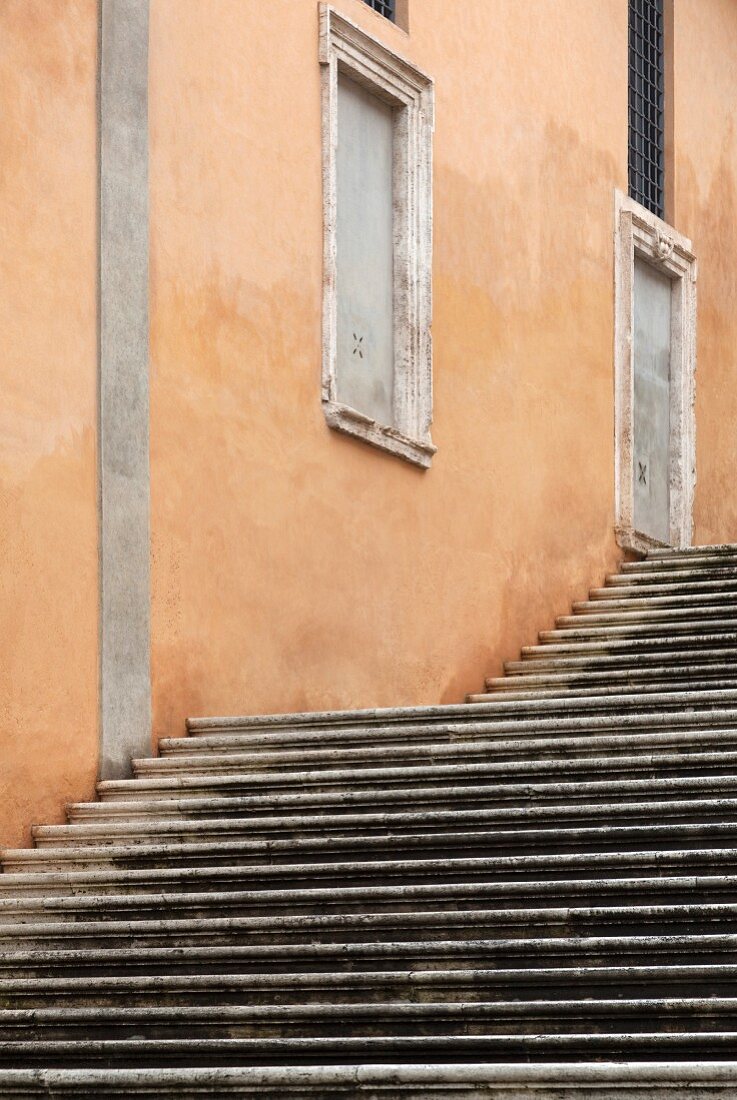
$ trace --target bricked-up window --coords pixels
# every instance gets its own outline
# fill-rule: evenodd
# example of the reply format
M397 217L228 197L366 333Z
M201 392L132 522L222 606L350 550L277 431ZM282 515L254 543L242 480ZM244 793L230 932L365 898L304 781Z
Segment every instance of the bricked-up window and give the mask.
M392 21L395 21L396 13L396 0L364 0L375 11Z
M658 217L664 218L664 25L663 0L629 0L629 195Z
M322 404L327 426L422 467L429 467L436 449L430 435L432 416L432 144L434 96L433 79L324 2L320 7L320 59L322 74L323 244Z

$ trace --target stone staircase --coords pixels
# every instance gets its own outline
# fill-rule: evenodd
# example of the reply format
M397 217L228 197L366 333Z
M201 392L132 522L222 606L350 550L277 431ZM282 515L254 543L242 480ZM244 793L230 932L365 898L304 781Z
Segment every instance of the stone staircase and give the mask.
M99 801L68 806L68 825L36 827L34 850L5 850L0 881L0 1094L17 1096L496 1097L500 1099L737 1097L737 546L652 553L609 579L466 705L189 721L189 737L162 741L159 758L134 761L134 779L99 783Z

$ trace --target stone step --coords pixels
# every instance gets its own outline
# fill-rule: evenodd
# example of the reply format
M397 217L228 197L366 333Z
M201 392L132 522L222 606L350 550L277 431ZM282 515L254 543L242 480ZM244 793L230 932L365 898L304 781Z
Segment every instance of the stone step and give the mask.
M665 572L678 573L682 571L710 571L714 569L737 568L737 551L733 550L728 552L695 554L676 554L666 557L652 557L648 555L645 559L638 561L625 561L620 564L620 572L624 574L639 573Z
M130 821L143 818L237 816L253 812L312 812L353 813L364 809L376 813L409 806L415 810L444 808L469 809L558 804L590 803L597 798L624 801L663 800L690 798L733 797L737 792L737 775L717 775L662 778L657 775L653 778L596 780L571 782L560 781L511 783L450 786L413 786L389 790L281 792L275 795L177 797L71 804L66 808L70 822Z
M295 943L281 942L218 947L194 945L167 947L89 948L82 950L12 950L0 955L0 976L11 977L149 975L178 973L287 973L366 969L383 970L423 968L474 969L495 964L523 968L600 966L613 959L619 966L721 964L733 961L737 936L727 933L684 934L676 935L624 935L509 938L453 938Z
M562 691L578 689L582 692L611 689L626 693L628 688L634 693L645 687L660 685L658 691L664 694L670 689L679 693L687 691L734 690L737 683L737 664L734 671L734 679L726 679L724 671L716 665L689 665L673 668L669 665L623 668L612 668L600 670L575 669L556 672L537 671L536 663L521 662L522 670L512 675L487 678L486 685L490 690L520 692L529 688L557 688ZM175 749L166 748L165 756L172 752L187 751L187 738L176 738L181 744ZM190 741L198 744L206 739L198 738Z
M671 568L662 570L645 566L640 569L629 571L622 570L621 572L607 575L605 579L605 586L658 585L684 584L685 585L711 582L726 583L737 579L737 563L727 563L711 566L706 571L685 563L682 568L675 569Z
M652 1061L667 1059L719 1059L721 1070L735 1049L737 1034L730 1032L657 1032L608 1034L586 1033L571 1035L541 1034L412 1036L364 1036L353 1038L322 1038L187 1040L144 1039L17 1042L0 1042L0 1062L4 1067L79 1068L99 1066L107 1068L154 1067L237 1067L239 1072L249 1066L322 1064L363 1064L403 1061L415 1067L439 1061L445 1070L445 1062L482 1060L502 1063L522 1059L533 1061L607 1058Z
M330 730L375 727L384 729L390 726L406 727L414 723L426 725L433 723L441 724L473 717L482 717L489 712L489 707L475 708L470 714L466 705L462 703L431 706L350 709L327 711L291 712L255 715L224 716L201 718L188 718L186 722L187 732L193 736L227 735L232 732L262 736L275 732L304 732L313 731L321 734Z
M502 691L506 697L517 700L570 697L574 698L583 694L593 697L608 697L615 707L621 697L636 693L645 695L663 693L670 686L668 681L655 681L651 683L646 680L638 684L618 685L601 685L578 688L574 683L571 687L551 686L546 687L529 685L523 680L518 684L505 682L503 687L493 683L491 690L467 695L468 702L484 701L497 696ZM675 681L673 686L680 691L686 690L701 691L708 690L709 681L690 682L684 679ZM720 681L720 689L737 687L737 678L733 681Z
M527 718L534 714L563 714L600 712L603 708L601 701L582 698L576 701L543 702L531 709L529 705L502 700L470 706L465 704L444 708L408 708L392 712L393 718L386 721L364 717L365 712L357 711L339 712L341 717L334 722L327 721L313 727L299 723L294 715L285 715L282 722L273 724L265 730L233 722L228 729L207 734L207 738L220 746L227 744L226 738L237 734L241 739L250 738L254 744L269 744L267 739L279 735L283 744L285 735L299 735L301 745L311 739L322 746L332 737L342 744L347 737L364 734L366 730L374 730L384 739L397 732L402 737L414 730L428 734L433 728L460 731L473 723L481 730L486 723L494 723L505 718ZM684 702L693 708L700 702L711 708L717 701L723 708L732 705L737 714L737 693L725 692L720 700L715 698L714 689L709 688L700 700L693 692L681 698L677 692L664 692L661 700L644 701L635 697L632 705L637 708L655 710L660 701L663 709L679 709ZM631 643L633 653L629 653L630 643L624 644L613 642L610 648L615 652L620 649L634 664L649 656L648 642ZM554 658L555 645L526 647L540 651L540 659ZM524 670L534 671L539 663L531 659L522 663ZM187 743L187 738L173 738L165 741L165 748L174 743ZM719 651L715 649L713 658L707 654L700 657L704 664L716 659ZM599 659L596 648L589 659L593 664ZM737 668L737 647L734 661ZM671 656L669 652L666 658L670 664Z
M663 666L664 660L674 671L684 666L696 664L710 664L718 670L721 676L728 677L737 669L737 651L732 647L708 649L679 649L630 652L625 648L613 653L601 651L592 653L556 655L552 652L552 647L540 646L538 654L526 656L524 660L506 661L504 665L505 674L512 675L551 670L556 671L575 670L592 671L614 669L631 669Z
M597 754L470 762L366 767L359 766L317 770L251 771L239 770L238 757L234 758L232 770L228 766L228 758L224 757L216 774L197 775L192 770L180 776L104 781L97 786L102 803L214 797L240 797L289 794L294 790L350 798L379 787L376 797L380 798L397 789L405 790L416 784L426 791L432 787L454 788L462 784L498 784L506 779L510 784L525 778L537 785L576 777L581 785L609 778L716 776L737 776L737 752L731 744L718 751L691 749L685 743L657 752L647 745L640 753L635 750Z
M246 718L214 719L212 724L192 726L193 738L166 738L161 742L164 752L188 751L195 738L206 738L212 747L225 748L230 737L236 736L254 746L266 747L285 746L292 742L300 747L337 741L342 745L349 741L404 739L416 733L426 736L432 730L462 734L467 731L473 735L492 731L502 719L511 720L540 715L585 716L607 711L606 705L596 700L570 700L563 695L559 700L542 700L531 709L528 702L505 701L501 697L491 702L471 705L465 704L441 707L405 707L390 709L385 720L382 712L344 711L322 716L314 722L303 722L304 715L294 714L263 716L257 724ZM582 668L587 671L606 670L630 664L641 667L655 663L662 666L663 656L658 652L607 654L556 657L546 645L537 659L509 663L513 672L566 671ZM680 712L684 704L694 710L699 704L711 709L717 703L724 713L734 703L733 712L737 714L737 694L726 692L720 695L709 685L709 690L699 693L663 692L661 697L643 699L634 693L629 707L643 711ZM683 662L712 663L723 659L723 651L682 651ZM734 657L734 650L726 650L730 657Z
M0 1070L0 1095L13 1097L48 1096L98 1097L169 1096L184 1100L216 1094L282 1100L286 1096L330 1098L363 1096L427 1100L429 1093L441 1089L444 1100L462 1100L493 1096L497 1100L514 1100L533 1095L540 1100L610 1100L629 1094L660 1100L733 1100L737 1063L726 1061L568 1062L502 1063L463 1061L438 1063L427 1059L419 1064L385 1061L381 1064L289 1066L265 1065L233 1068L43 1069Z
M385 764L388 757L397 762L419 759L449 759L459 754L466 758L479 754L484 759L500 759L505 752L513 757L526 754L539 756L549 749L567 752L590 746L603 751L608 744L613 748L627 745L710 744L727 747L735 735L737 712L729 711L730 723L720 726L711 721L712 713L695 713L635 716L629 719L615 715L581 720L540 720L533 723L494 725L472 723L461 729L437 727L427 730L427 739L398 738L396 742L378 741ZM176 772L212 760L249 760L253 766L266 769L280 763L286 766L304 763L329 765L336 760L377 763L377 744L373 741L355 743L347 736L343 745L338 739L322 750L308 743L308 747L285 748L280 751L254 751L250 741L232 733L221 746L216 739L197 739L162 757L133 762L138 774ZM487 738L489 730L496 736Z
M311 739L320 745L332 737L342 739L372 729L384 738L394 730L403 736L415 729L427 731L434 727L460 730L472 723L495 721L504 714L524 714L525 708L510 704L505 708L500 700L493 703L475 705L457 704L440 707L392 708L385 711L370 711L352 710L321 714L311 721L312 715L288 714L261 716L255 721L244 717L207 720L208 725L194 724L195 720L189 720L193 737L205 737L213 743L227 745L227 738L233 735L249 739L255 744L283 743L285 737L299 737L302 744ZM165 748L187 742L187 738L170 738L163 741ZM583 700L575 706L577 710L599 709L596 701L590 706ZM545 704L539 709L554 713L557 708L552 704ZM711 705L713 698L705 695L704 702ZM719 651L714 651L713 660L720 659ZM525 661L524 668L529 671L532 666ZM677 699L674 704L677 708L682 701ZM709 656L701 658L708 662Z
M721 543L717 544L707 544L682 547L653 547L645 553L645 560L656 560L683 557L697 559L704 555L724 555L729 556L737 552L737 543Z
M242 879L221 888L202 880L190 890L169 889L166 882L159 891L132 888L123 892L85 891L0 898L1 923L59 922L194 919L296 915L367 914L414 912L422 909L453 912L476 908L535 908L590 905L604 906L657 905L714 905L734 902L737 874L682 874L682 867L655 874L635 868L630 875L603 878L596 868L591 877L505 878L456 882L435 881L392 884L388 882L341 886L319 884L288 886L266 883L257 888Z
M707 1034L731 1031L737 1036L737 998L722 997L702 998L645 998L608 999L501 1001L438 1001L427 1003L397 1000L377 1000L367 1003L331 1003L188 1006L109 1007L105 1013L82 1007L0 1010L0 1043L136 1039L143 1032L148 1040L283 1038L321 1037L360 1038L389 1034L412 1037L456 1035L536 1035L543 1031L550 1035L573 1036L582 1033L603 1035L623 1033L651 1034L655 1018L667 1029Z
M224 756L245 752L267 756L279 753L317 751L326 754L333 750L369 749L375 758L402 748L410 752L414 743L429 745L464 744L486 739L511 740L546 737L557 738L588 736L606 732L617 734L716 729L730 730L737 724L737 708L723 705L724 696L710 689L705 691L651 693L645 697L635 691L618 699L615 706L603 699L595 700L597 709L581 710L581 700L575 696L552 701L544 700L530 712L517 702L518 714L511 718L499 711L499 718L488 717L439 724L379 727L371 726L323 731L277 731L264 735L237 731L198 738L177 738L164 741L164 758L216 753ZM679 701L673 707L662 706L677 696ZM532 667L525 661L525 669Z
M737 874L737 849L726 846L658 848L652 850L545 853L465 857L421 858L329 859L324 861L256 863L245 858L240 862L203 866L169 866L6 873L0 877L0 898L13 898L76 894L229 890L252 889L309 889L314 886L347 887L366 884L376 880L406 885L428 883L470 883L478 881L510 881L553 878L650 876L654 870L674 875Z
M345 835L349 833L400 837L408 833L431 833L451 829L513 826L518 828L544 826L560 828L572 823L583 828L603 821L634 824L667 823L701 824L731 822L737 814L737 799L715 797L686 800L629 802L600 800L590 803L507 806L497 808L402 811L379 813L311 814L262 817L195 817L149 818L35 827L32 833L39 850L50 851L66 847L99 846L227 840L237 837L252 840L279 837Z
M733 573L728 576L698 575L684 576L671 580L653 575L615 575L607 577L604 585L589 590L589 599L595 600L601 598L609 600L613 599L674 596L682 597L717 593L721 596L734 598L737 593L737 578Z
M518 740L530 737L591 735L605 731L621 733L712 728L730 729L737 721L737 710L723 694L711 688L703 693L694 691L653 693L646 696L634 692L611 705L604 699L562 698L532 703L511 701L518 711L511 717L502 710L503 700L495 700L492 706L498 708L498 718L491 717L488 710L483 718L439 724L378 727L373 726L323 731L278 731L265 735L236 732L193 739L174 739L166 744L166 756L215 753L227 755L233 752L267 753L310 750L321 747L323 752L370 746L384 755L397 746L406 747L415 741L428 744L465 743L480 739ZM525 670L533 666L524 662Z
M232 734L252 737L254 743L266 744L273 736L300 735L304 744L310 737L323 745L331 735L342 738L353 733L374 729L384 736L393 730L404 734L416 727L446 726L460 728L470 722L481 722L508 714L525 714L527 706L501 700L477 705L460 704L432 707L407 707L376 710L351 710L330 712L263 715L254 718L244 717L187 720L189 730L195 737L224 738ZM724 659L724 653L732 653L737 663L737 648L733 645L706 651L694 650L703 664ZM572 705L566 704L563 708L567 714L573 709L581 712L600 709L602 705L596 700L583 699ZM663 695L663 707L679 708L684 701L693 706L696 701L692 695L687 699L680 699L677 693ZM634 649L625 658L633 663L639 663L655 656L646 650L635 653ZM559 708L555 703L541 702L536 712L555 713ZM554 657L552 646L543 646L541 656L547 660ZM702 702L711 706L714 701L712 693L706 692ZM594 665L603 658L595 654L585 659ZM678 652L668 652L668 662L678 658ZM633 706L653 706L635 698ZM534 670L529 662L520 662L528 672ZM175 738L164 741L166 746L182 739Z
M361 1004L381 996L411 1002L433 1003L462 998L466 1003L512 1001L522 1004L529 1000L565 997L576 1002L593 998L610 999L613 988L623 997L639 998L645 988L655 997L714 997L716 989L722 997L737 995L737 968L731 964L663 964L659 965L474 969L357 970L332 973L320 971L285 974L242 974L86 975L82 977L0 978L0 1000L18 1007L95 1006L165 1007L238 1005L264 1002L274 1004L320 1004L329 1000L344 1004Z
M737 596L737 592L731 591L726 592L718 591L701 593L642 595L637 594L623 595L620 591L604 587L590 590L590 599L572 602L572 614L587 613L600 614L612 612L630 614L635 616L652 611L682 610L694 613L703 607L719 606L723 611L731 608Z
M575 680L570 686L553 684L546 687L528 683L528 677L522 676L500 678L492 682L491 690L466 695L468 703L482 702L498 698L502 692L505 699L520 701L543 699L573 699L582 697L595 698L607 698L614 710L623 698L633 694L648 695L664 694L670 689L680 692L688 691L703 692L711 689L721 691L737 689L737 680L692 681L686 678L674 677L670 680L642 681L638 683L621 683L590 685L576 685Z
M641 622L615 623L608 622L602 625L591 625L583 622L573 623L567 626L539 632L538 638L541 644L574 641L590 641L609 640L616 641L629 638L638 639L671 639L681 634L693 636L702 633L707 636L719 633L734 634L737 624L737 617L727 617L723 610L721 616L707 617L689 617L683 620L678 619L658 620Z
M371 766L410 767L539 759L556 755L563 757L639 754L644 751L673 751L683 755L702 750L729 751L737 748L737 722L734 726L714 727L635 729L621 733L603 730L566 736L529 735L518 738L460 738L447 741L412 742L393 746L378 759L375 745L324 749L285 750L280 753L260 753L238 752L238 742L232 741L227 752L206 752L202 744L195 744L192 755L177 755L133 761L134 781L170 777L202 777L235 773L243 774L254 769L261 775L287 775L299 767L326 774L335 769L355 767L361 770Z
M249 866L272 863L349 858L404 859L413 855L436 859L487 854L509 854L620 851L713 847L733 847L737 845L737 822L617 824L616 819L608 825L563 827L559 824L535 827L526 824L506 829L460 829L381 836L375 834L277 839L227 838L222 836L213 841L172 842L119 846L76 846L34 849L5 849L2 854L3 869L8 873L69 870L154 868L166 866L215 867L243 861Z
M547 657L551 655L614 653L622 652L632 655L656 652L662 656L668 653L670 649L711 650L725 650L737 657L737 635L734 631L714 632L704 632L696 633L659 634L653 637L623 639L604 637L588 641L568 642L547 642L542 645L522 646L522 655L530 657L541 656Z
M120 950L134 946L142 951L152 947L242 946L247 944L334 942L391 942L409 939L459 939L463 935L473 939L632 935L687 935L707 929L712 934L737 933L737 906L733 903L672 905L613 905L528 908L523 906L400 910L375 913L334 911L315 914L274 913L264 916L226 917L213 916L180 918L154 917L127 920L89 921L73 919L0 923L0 945L4 950L25 951L41 946L46 950Z
M555 623L556 628L580 628L655 624L686 623L695 619L711 623L715 619L734 619L735 611L734 604L704 603L688 607L661 607L657 606L650 608L625 606L609 610L601 610L600 605L595 602L586 602L575 606L583 609L570 614L556 616Z

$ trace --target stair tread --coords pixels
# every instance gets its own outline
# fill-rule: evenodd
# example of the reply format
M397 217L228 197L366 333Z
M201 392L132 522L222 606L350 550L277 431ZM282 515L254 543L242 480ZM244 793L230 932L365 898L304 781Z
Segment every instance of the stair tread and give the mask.
M21 860L31 865L52 862L97 861L105 863L135 861L157 856L165 860L175 856L179 858L226 856L233 854L282 858L302 852L331 853L354 849L360 851L389 851L393 848L406 849L476 848L499 845L521 850L536 844L565 848L591 844L680 842L688 838L701 838L737 840L737 821L732 822L620 824L610 823L605 826L588 826L562 827L559 821L545 828L517 825L513 828L492 830L465 830L380 836L373 833L363 835L349 834L340 836L257 840L239 838L229 839L223 837L211 842L152 843L145 845L72 846L59 848L27 850L21 849L5 849L1 857L9 870Z

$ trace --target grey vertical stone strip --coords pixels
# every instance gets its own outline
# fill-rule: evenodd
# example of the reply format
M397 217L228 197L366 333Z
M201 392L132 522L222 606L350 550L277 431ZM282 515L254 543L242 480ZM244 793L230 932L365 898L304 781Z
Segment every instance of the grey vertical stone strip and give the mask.
M128 773L132 756L150 752L151 712L150 639L150 556L149 400L148 67L149 0L100 0L99 84L100 202L99 309L100 313L99 394L100 569L101 776L110 778Z

